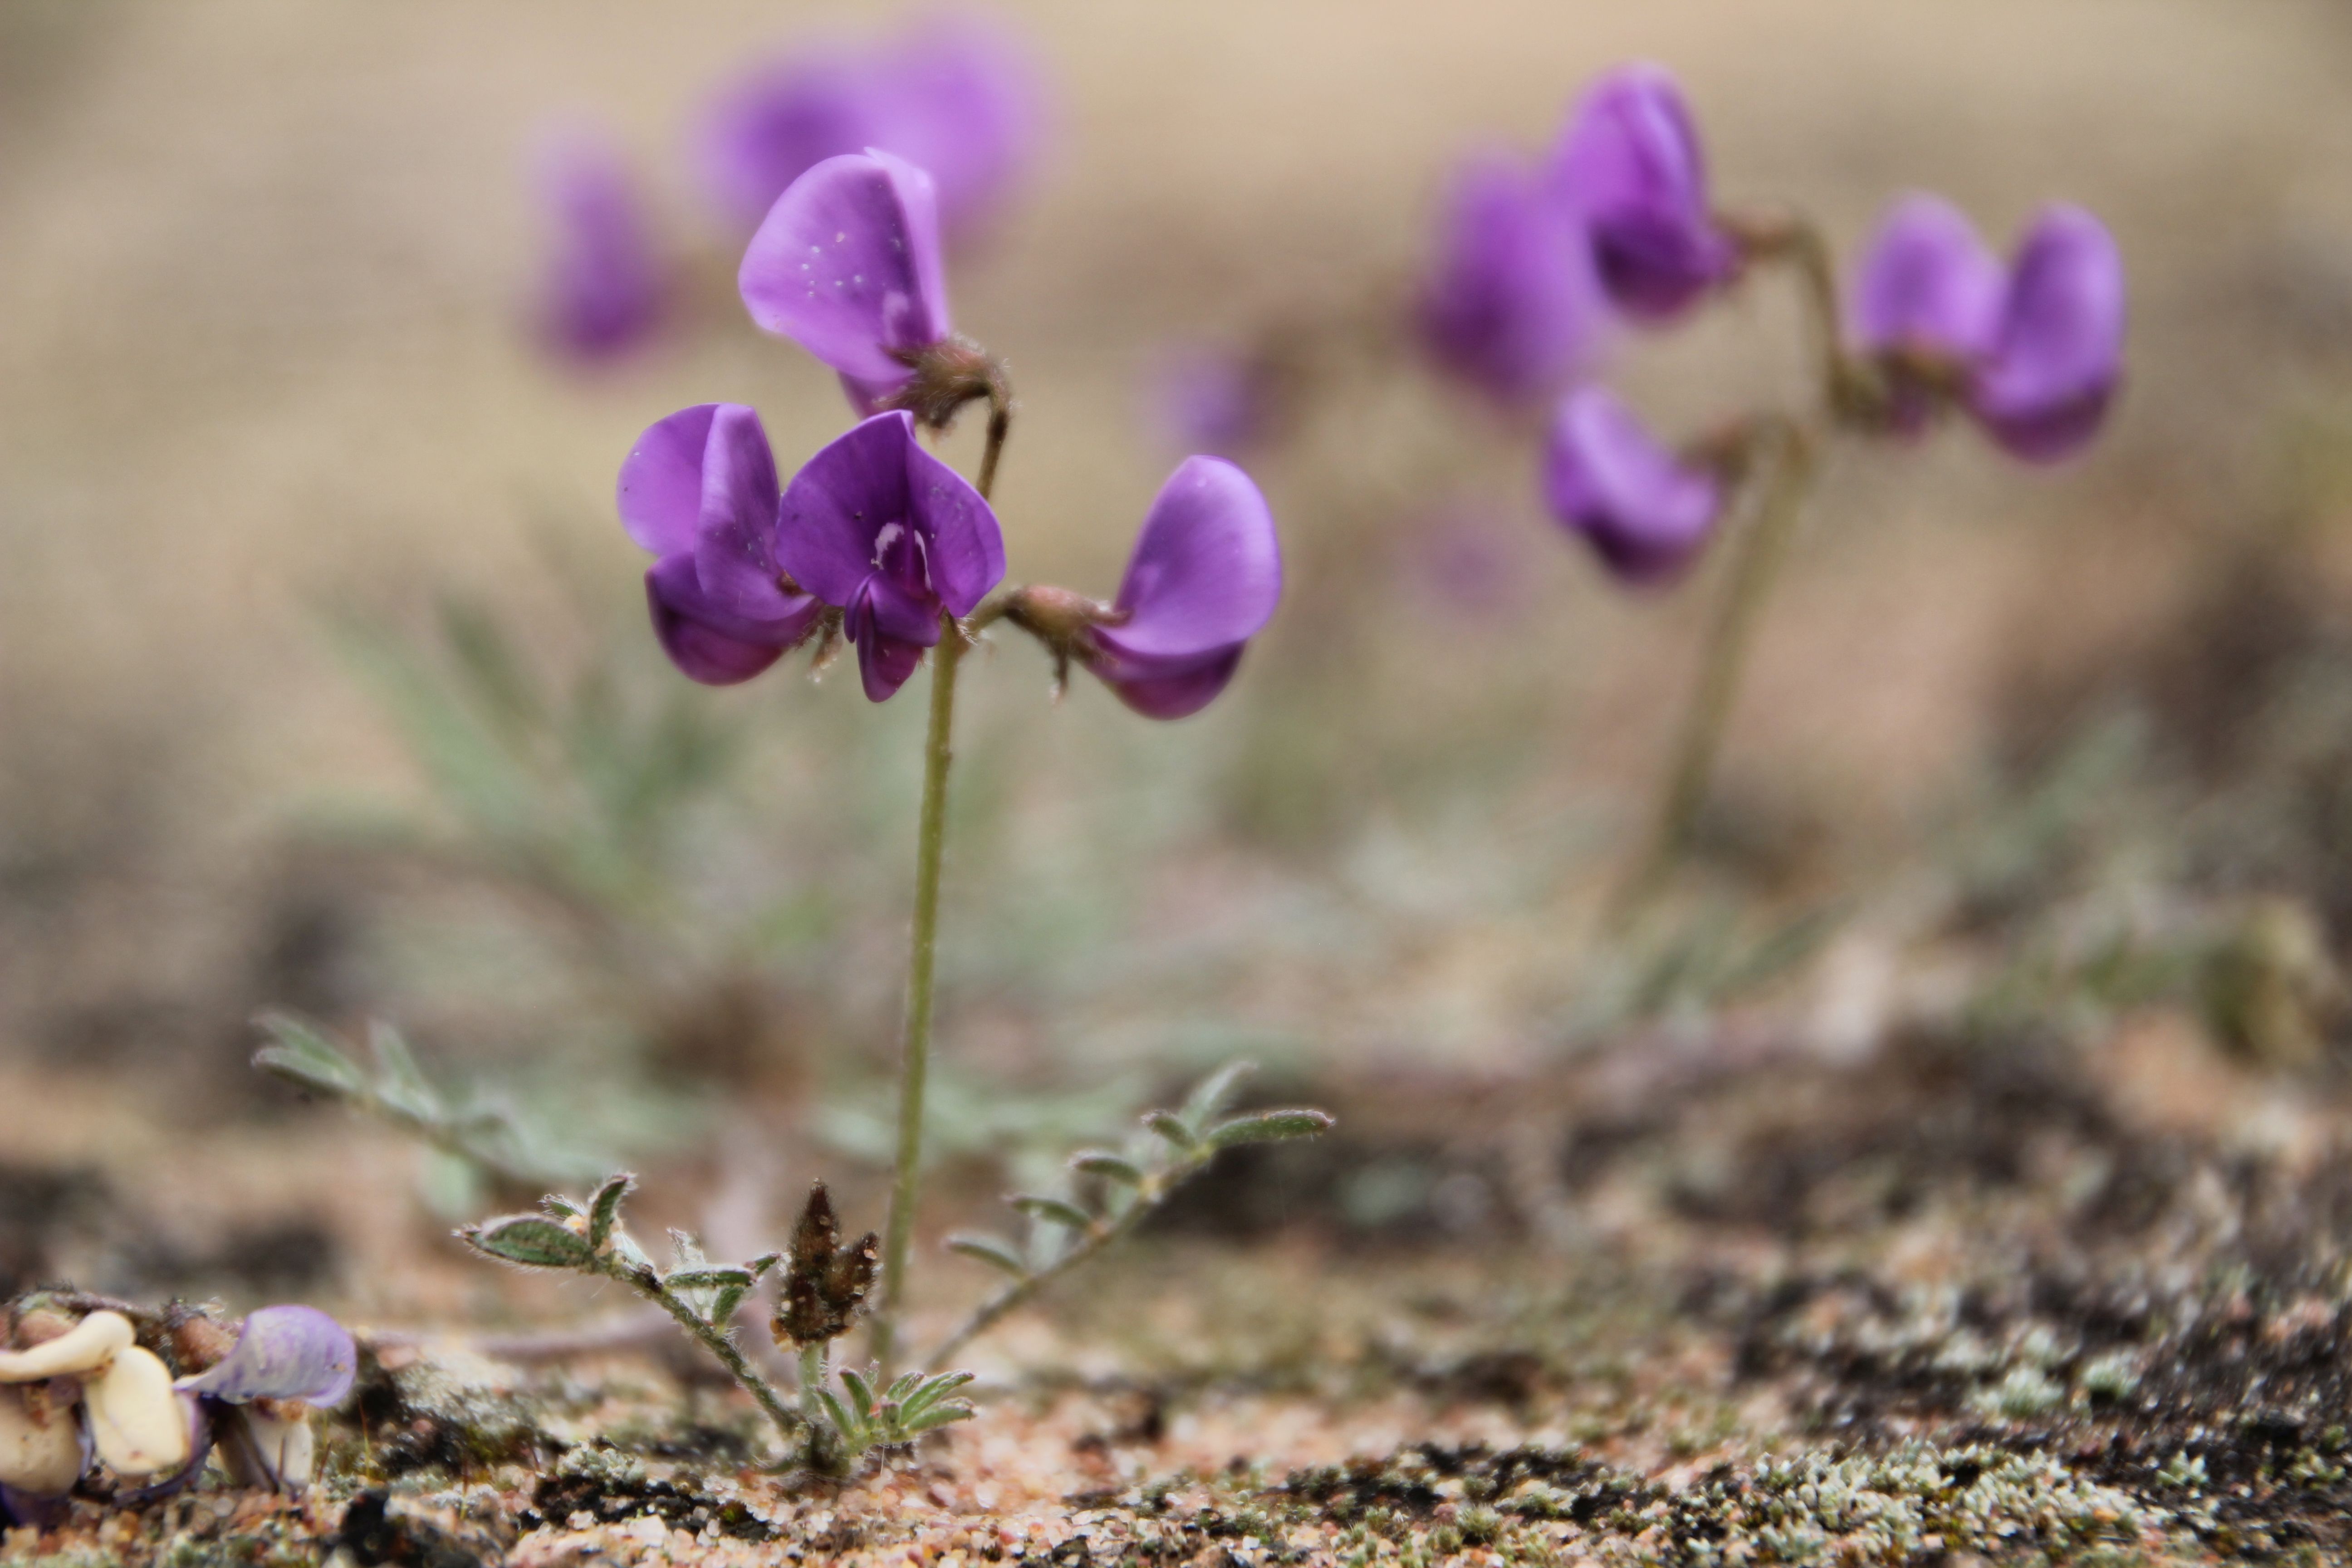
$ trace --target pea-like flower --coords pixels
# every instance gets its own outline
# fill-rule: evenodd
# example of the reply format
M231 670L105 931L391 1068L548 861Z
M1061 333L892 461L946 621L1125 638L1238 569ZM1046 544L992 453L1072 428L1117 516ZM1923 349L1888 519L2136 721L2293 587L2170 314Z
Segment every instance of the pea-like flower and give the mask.
M1014 38L974 18L931 18L892 38L862 45L822 45L754 68L718 93L698 141L705 181L716 201L747 231L760 224L781 194L804 172L827 158L877 148L929 172L937 183L941 219L950 236L980 228L998 210L1035 158L1042 99L1034 66Z
M352 1338L332 1318L308 1307L282 1306L259 1310L247 1320L235 1343L221 1353L225 1334L207 1320L192 1319L173 1330L174 1352L220 1356L215 1365L175 1383L161 1356L140 1343L130 1319L113 1310L94 1310L74 1321L45 1308L26 1312L16 1326L21 1347L0 1351L0 1508L20 1521L46 1518L95 1459L125 1480L153 1482L147 1494L186 1483L217 1439L233 1473L244 1483L295 1491L308 1484L312 1466L308 1404L339 1401L351 1386L357 1358Z
M1892 206L1866 252L1849 311L1851 331L1860 349L1874 356L1890 391L1889 420L1898 431L1916 430L1942 400L1960 402L2006 450L2029 460L2055 460L2080 449L2099 429L2120 374L2125 322L2125 285L2120 256L2105 228L2087 212L2066 205L2046 207L2030 226L2007 269L1986 249L1964 214L1937 197L1912 195Z
M538 173L552 237L539 301L539 331L555 352L583 363L619 357L645 344L666 315L667 283L641 198L617 154L599 140L574 132L543 151Z
M1278 603L1283 580L1279 539L1263 494L1241 469L1222 458L1194 455L1177 467L1148 511L1116 599L1106 606L1063 589L1031 585L1014 595L1005 614L1053 650L1059 674L1073 658L1087 667L1132 710L1149 718L1174 720L1200 711L1230 683L1248 640L1264 628Z
M1739 249L1714 219L1702 143L1681 89L1670 73L1654 64L1636 61L1601 75L1580 100L1554 152L1551 173L1555 188L1585 224L1601 282L1615 304L1632 317L1654 321L1674 318L1739 270Z
M867 418L811 458L782 494L772 559L807 594L843 611L842 628L856 647L863 687L870 700L884 701L913 673L925 649L937 644L943 632L942 615L969 616L1004 575L1005 559L1001 530L989 505L960 474L919 447L911 414L896 410Z
M779 197L750 243L739 272L739 289L754 322L763 330L791 338L838 374L854 406L867 414L913 382L918 356L950 338L950 327L940 251L935 185L929 173L886 152L871 151L825 159L801 174Z
M786 584L775 552L781 496L776 466L757 412L741 405L707 404L678 411L644 431L621 468L615 503L630 538L657 558L645 580L656 637L675 665L690 679L709 685L735 684L762 672L814 630L824 608L816 598Z
M1536 172L1505 152L1475 156L1458 169L1449 194L1439 258L1420 297L1420 326L1432 355L1447 369L1503 402L1520 402L1549 395L1592 365L1601 343L1606 309L1585 237L1573 212L1547 190Z
M2073 454L2096 436L2120 379L2126 324L2126 287L2120 253L2100 220L2080 207L2055 204L2043 209L2030 226L2012 263L1997 333L1969 383L1966 396L1970 411L2004 449L2027 461L2053 461Z
M1545 500L1559 522L1585 537L1615 576L1633 584L1672 579L1694 560L1713 531L1724 502L1724 485L1713 470L1682 460L1659 442L1613 394L1598 385L1580 389L1561 401L1549 432L1544 468Z

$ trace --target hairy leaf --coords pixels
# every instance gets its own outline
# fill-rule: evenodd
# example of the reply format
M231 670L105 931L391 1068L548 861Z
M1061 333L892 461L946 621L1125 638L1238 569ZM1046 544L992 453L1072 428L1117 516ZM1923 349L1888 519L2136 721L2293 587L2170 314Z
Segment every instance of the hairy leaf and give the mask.
M593 1257L585 1238L553 1220L536 1215L513 1215L462 1229L457 1234L476 1248L496 1258L523 1266L541 1268L581 1268Z
M976 1233L960 1233L947 1237L945 1244L948 1249L1006 1271L1017 1279L1026 1278L1030 1272L1029 1265L1015 1249L999 1238Z
M1252 1143L1289 1140L1318 1135L1331 1128L1335 1120L1327 1113L1310 1108L1265 1111L1227 1121L1212 1129L1206 1137L1213 1147L1223 1149Z

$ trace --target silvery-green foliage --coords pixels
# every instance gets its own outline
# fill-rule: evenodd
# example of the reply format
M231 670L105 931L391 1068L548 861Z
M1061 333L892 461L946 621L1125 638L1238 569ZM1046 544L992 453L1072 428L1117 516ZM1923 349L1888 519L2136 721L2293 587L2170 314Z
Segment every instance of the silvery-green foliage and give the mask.
M927 1432L971 1417L976 1413L970 1401L950 1396L973 1380L971 1372L908 1373L883 1387L874 1371L845 1368L838 1373L843 1394L820 1386L816 1395L846 1458L853 1459L874 1448L887 1448L909 1443Z

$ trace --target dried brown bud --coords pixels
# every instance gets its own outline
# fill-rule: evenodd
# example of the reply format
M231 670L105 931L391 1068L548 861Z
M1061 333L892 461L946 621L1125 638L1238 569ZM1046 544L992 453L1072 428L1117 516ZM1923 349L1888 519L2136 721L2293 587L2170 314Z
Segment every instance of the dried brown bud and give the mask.
M814 1184L793 1233L790 1258L772 1329L779 1342L800 1346L824 1342L846 1332L871 1290L878 1265L878 1237L869 1232L847 1247L839 1247L839 1226L823 1182Z
M191 1375L206 1371L226 1357L236 1344L237 1336L224 1325L209 1318L193 1313L170 1325L166 1336L180 1375Z

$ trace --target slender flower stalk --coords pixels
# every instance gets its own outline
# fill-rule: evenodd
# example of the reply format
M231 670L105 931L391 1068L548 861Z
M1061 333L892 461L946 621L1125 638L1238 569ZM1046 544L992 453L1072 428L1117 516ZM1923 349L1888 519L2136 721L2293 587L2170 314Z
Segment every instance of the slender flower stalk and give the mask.
M966 638L952 612L941 611L941 635L934 653L922 797L919 810L915 902L902 1037L897 1143L891 1200L886 1226L881 1299L873 1321L870 1349L886 1380L893 1370L898 1319L904 1309L920 1164L925 1101L934 1009L939 894L943 856L956 682ZM1010 422L1009 399L992 397L977 489L983 503L989 501Z
M1763 611L1788 556L1813 475L1815 437L1792 421L1777 418L1759 424L1750 440L1751 448L1769 448L1756 514L1742 532L1704 648L1691 702L1685 711L1665 788L1643 851L1612 902L1611 915L1619 924L1632 919L1658 890L1683 852L1703 805Z

